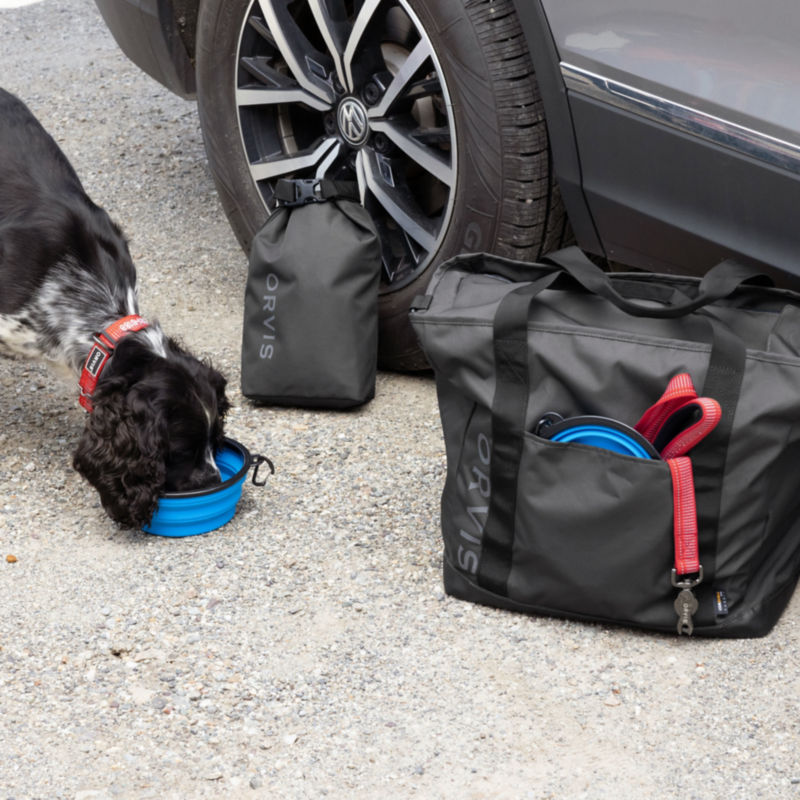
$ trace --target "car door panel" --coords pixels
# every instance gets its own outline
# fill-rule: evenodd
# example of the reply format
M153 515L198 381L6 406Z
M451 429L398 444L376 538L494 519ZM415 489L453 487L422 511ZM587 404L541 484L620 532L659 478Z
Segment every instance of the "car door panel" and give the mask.
M586 203L608 258L641 267L700 272L722 257L735 254L794 274L798 238L792 212L800 197L800 50L794 45L800 32L800 15L783 0L769 0L758 7L740 0L678 0L669 4L652 0L609 0L592 4L575 0L543 0L567 93Z
M758 4L747 0L635 0L607 0L591 4L577 0L543 0L561 62L572 64L679 102L689 101L693 106L737 123L800 141L800 14L793 0L766 0Z

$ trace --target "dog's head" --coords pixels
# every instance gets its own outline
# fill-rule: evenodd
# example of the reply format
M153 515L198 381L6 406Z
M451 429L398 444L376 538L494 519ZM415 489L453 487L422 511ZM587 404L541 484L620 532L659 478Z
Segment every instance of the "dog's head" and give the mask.
M92 399L94 410L89 416L73 460L74 468L98 490L103 507L112 518L123 525L138 528L149 522L161 493L207 487L220 479L213 455L222 443L224 418L229 406L225 393L226 379L211 365L192 356L173 340L165 340L165 354L159 354L134 337L127 337L120 342L104 372Z

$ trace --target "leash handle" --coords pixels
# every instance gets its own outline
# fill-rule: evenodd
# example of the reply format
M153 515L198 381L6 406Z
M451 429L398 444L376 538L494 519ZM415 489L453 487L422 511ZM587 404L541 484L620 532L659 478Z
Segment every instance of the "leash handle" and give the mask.
M710 433L718 424L722 415L721 406L714 398L698 397L690 375L686 373L681 373L674 376L669 382L667 388L659 400L645 412L634 428L654 445L656 449L665 460L674 457L683 456Z

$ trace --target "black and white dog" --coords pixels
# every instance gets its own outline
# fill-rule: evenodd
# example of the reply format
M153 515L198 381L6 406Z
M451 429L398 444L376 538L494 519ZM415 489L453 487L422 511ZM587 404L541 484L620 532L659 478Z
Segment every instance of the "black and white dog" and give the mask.
M205 487L220 479L213 455L222 440L224 417L229 405L225 395L225 378L211 365L192 356L154 322L148 323L138 315L136 275L125 237L106 212L91 201L66 156L23 103L0 88L0 353L40 358L65 365L80 379L80 403L91 412L73 459L74 467L99 491L102 504L111 517L126 526L140 527L150 520L160 493Z

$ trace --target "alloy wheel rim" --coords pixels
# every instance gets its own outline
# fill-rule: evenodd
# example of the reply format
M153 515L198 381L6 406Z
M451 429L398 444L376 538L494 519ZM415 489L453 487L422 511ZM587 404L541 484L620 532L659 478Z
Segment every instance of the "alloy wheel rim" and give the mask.
M440 247L452 215L456 186L456 138L450 99L437 56L417 17L405 0L304 0L254 0L245 16L238 44L235 97L241 143L253 182L268 213L274 208L274 185L281 178L332 178L357 182L361 202L370 213L381 238L383 270L381 286L383 293L403 288L426 269Z

